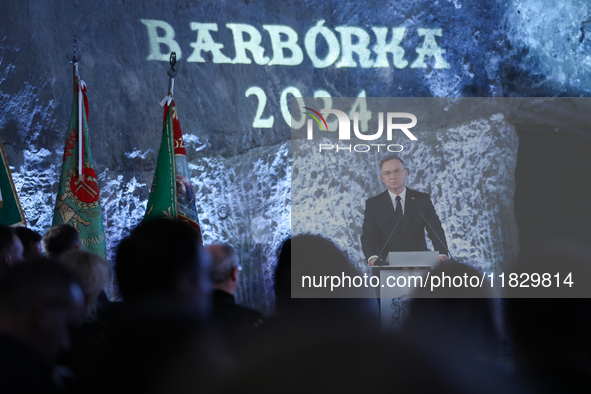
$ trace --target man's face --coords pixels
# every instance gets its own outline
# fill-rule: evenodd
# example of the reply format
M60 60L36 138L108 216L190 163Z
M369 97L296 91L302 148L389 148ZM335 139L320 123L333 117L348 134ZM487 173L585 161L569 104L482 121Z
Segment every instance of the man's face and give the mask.
M381 172L380 176L382 181L390 191L396 194L400 194L404 189L405 185L405 181L408 174L408 170L404 166L400 160L394 159L386 162L382 165Z

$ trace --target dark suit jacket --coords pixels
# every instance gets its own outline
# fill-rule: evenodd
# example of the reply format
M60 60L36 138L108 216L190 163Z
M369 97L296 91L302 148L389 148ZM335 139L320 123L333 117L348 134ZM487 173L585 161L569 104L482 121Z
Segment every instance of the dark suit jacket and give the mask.
M0 334L0 391L4 394L44 394L61 393L54 380L52 368L40 359L37 353L27 345L16 339L4 334Z
M447 254L447 245L444 231L428 194L420 192L407 188L405 206L403 218L397 229L380 255L381 251L398 220L392 201L387 190L380 194L367 200L361 240L364 254L368 258L374 255L378 255L385 260L389 251L426 251L427 249L424 231L426 229L435 249L441 254ZM429 228L421 216L421 213L433 229ZM437 239L436 233L444 244Z
M231 294L215 288L212 295L212 320L221 327L229 329L251 329L260 327L264 323L264 318L262 314L255 310L235 303L235 297Z

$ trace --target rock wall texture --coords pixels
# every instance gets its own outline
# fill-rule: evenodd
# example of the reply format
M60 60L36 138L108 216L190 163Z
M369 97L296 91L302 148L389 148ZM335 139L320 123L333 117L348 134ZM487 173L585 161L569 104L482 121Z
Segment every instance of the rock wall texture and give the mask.
M352 158L345 173L333 163L309 162L295 167L294 183L313 175L319 191L333 180L357 179L342 194L323 192L319 197L346 201L327 223L316 224L290 219L293 198L299 210L305 206L291 183L292 169L288 104L293 96L372 97L436 97L586 94L588 85L589 7L585 2L566 2L557 13L530 1L361 1L293 1L285 2L246 0L201 1L125 1L26 0L0 3L0 133L29 226L40 233L50 226L72 97L72 68L68 61L73 33L82 44L80 72L88 87L91 141L100 188L110 258L117 244L142 218L155 165L162 124L162 108L157 105L167 92L168 54L174 49L178 56L175 98L185 139L192 180L199 196L198 207L205 242L228 241L239 250L244 268L238 301L269 313L273 310L272 275L276 248L293 230L313 230L336 238L358 263L357 242L364 197L380 191L377 175L362 179L368 161ZM517 142L507 119L486 117L455 125L445 132L436 128L403 154L414 164L410 181L417 189L431 192L458 255L483 268L494 267L517 250L510 240L515 228L511 214L512 178ZM502 221L506 227L486 227L491 221ZM373 169L380 157L367 158ZM497 243L499 248L484 248L487 243Z

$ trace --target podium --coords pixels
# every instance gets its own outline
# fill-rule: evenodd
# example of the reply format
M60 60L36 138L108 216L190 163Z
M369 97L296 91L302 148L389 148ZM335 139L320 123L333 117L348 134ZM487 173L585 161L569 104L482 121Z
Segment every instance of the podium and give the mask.
M412 252L390 252L387 259L388 265L380 266L373 266L372 274L380 278L380 285L378 289L377 296L379 299L381 328L386 331L396 330L401 326L405 318L406 313L406 307L414 290L424 279L428 271L439 263L439 253L435 251L414 251Z

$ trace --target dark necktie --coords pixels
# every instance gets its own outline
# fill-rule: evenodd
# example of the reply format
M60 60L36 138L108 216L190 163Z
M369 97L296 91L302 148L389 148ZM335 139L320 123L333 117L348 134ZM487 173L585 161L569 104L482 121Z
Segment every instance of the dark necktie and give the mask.
M395 211L396 213L396 228L394 231L392 242L392 246L391 251L397 251L406 250L404 245L403 238L403 219L402 221L403 213L401 201L401 197L397 195L395 199L396 203Z
M395 201L396 199L396 206L395 210L398 215L399 218L401 219L403 216L403 212L401 202L401 198L400 196L396 196Z

